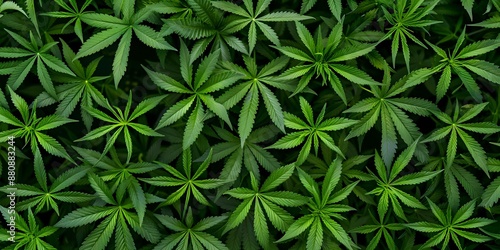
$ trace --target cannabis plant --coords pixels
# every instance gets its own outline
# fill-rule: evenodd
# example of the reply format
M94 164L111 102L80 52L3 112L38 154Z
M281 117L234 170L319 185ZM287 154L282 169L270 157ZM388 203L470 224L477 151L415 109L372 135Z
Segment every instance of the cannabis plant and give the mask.
M500 1L444 0L107 0L0 0L0 99L0 249L159 250L237 250L438 249L500 249L500 87Z

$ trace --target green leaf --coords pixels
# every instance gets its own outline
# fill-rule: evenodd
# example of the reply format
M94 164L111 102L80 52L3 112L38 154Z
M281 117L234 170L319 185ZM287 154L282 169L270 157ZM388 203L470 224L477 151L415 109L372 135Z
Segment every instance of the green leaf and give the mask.
M47 191L47 177L44 164L42 158L41 154L38 148L36 149L34 156L34 166L35 176L38 182L44 191Z
M333 220L329 218L322 217L322 222L323 220L324 224L339 242L349 249L351 250L353 249L352 245L356 246L355 245L350 238L345 230L338 223Z
M189 117L185 127L182 145L183 145L183 149L185 150L194 143L198 136L200 134L203 127L203 118L205 113L203 107L199 101L198 101L195 108Z
M214 70L217 62L219 59L220 53L221 52L217 51L213 53L212 53L204 59L203 60L200 64L195 75L194 85L194 89L198 89L210 76Z
M397 175L406 167L412 158L414 154L417 145L419 141L420 140L415 140L408 148L404 150L396 160L394 163L389 175L389 181L390 181L394 180Z
M47 69L42 62L40 58L37 58L37 71L38 77L40 80L41 84L43 87L51 97L57 100L58 100L57 94L54 86L50 76Z
M78 121L62 117L58 115L51 115L43 118L39 121L36 127L36 130L39 131L47 130L59 127L59 126L72 122L76 122Z
M193 92L174 79L164 74L154 72L144 67L143 67L153 82L161 88L168 91L178 93L191 93Z
M163 115L159 122L156 128L157 129L167 126L175 122L185 115L195 100L194 96L187 98L178 102L174 105L169 108Z
M35 132L36 137L41 146L50 154L64 158L73 163L76 164L72 158L69 155L62 145L55 139L54 138L44 134L37 132Z
M20 96L16 93L8 86L8 87L11 97L12 102L18 111L20 112L23 119L24 123L28 123L29 112L29 108L27 102ZM4 109L3 110L4 115L7 119L6 120L10 121L12 125L21 124L21 122L8 111ZM23 125L18 125L21 126Z
M270 13L265 15L258 18L259 21L270 22L295 21L299 21L303 20L312 19L311 17L301 15L296 13L283 11L275 11L277 12Z
M116 17L110 15L97 13L85 13L85 15L82 15L81 18L82 21L92 26L103 29L108 29L120 27L123 26L124 28L126 24L120 19Z
M491 240L491 238L480 234L469 232L461 230L455 229L454 232L463 237L474 242L481 243Z
M306 136L308 135L303 132L293 132L283 137L273 144L265 148L268 149L286 149L293 148L299 145L304 141Z
M386 106L383 106L381 115L382 127L382 140L381 151L382 157L386 166L390 166L391 165L395 155L397 147L397 141L396 132L394 124L391 119L390 114Z
M237 15L245 17L250 17L250 15L244 9L239 6L235 4L230 2L220 1L211 1L211 4L215 7L224 11Z
M364 116L363 117L358 123L354 125L347 137L346 136L345 140L365 134L369 130L373 127L378 119L380 113L381 107L378 103L375 107L373 107L371 111Z
M140 103L137 106L132 113L129 118L129 120L133 120L138 117L142 115L159 105L159 103L168 95L163 95L155 97L154 97L144 100Z
M430 233L438 232L443 230L443 227L440 225L432 223L426 222L417 222L413 223L407 224L405 225L410 228L421 232Z
M478 115L488 104L487 102L485 103L483 103L474 105L463 114L457 121L457 123L463 123L470 120Z
M305 197L301 195L287 191L277 191L273 192L267 192L261 195L264 197L268 200L281 206L285 206L292 207L299 206L303 205L308 202L308 198Z
M499 74L500 69L498 66L492 63L486 61L480 60L467 60L463 65L463 66L482 77L490 81L495 83L500 84L500 72Z
M469 15L470 19L472 20L473 18L472 9L474 2L474 0L461 0L462 5L465 9Z
M232 126L226 108L221 104L216 101L212 96L208 95L199 95L200 99L203 101L210 111L214 112L215 114L227 123L230 128L232 130Z
M477 84L470 74L461 67L455 66L452 67L457 74L463 83L467 90L474 99L475 101L480 102L482 101L482 95L480 90Z
M284 122L284 117L281 105L274 93L268 88L263 84L257 83L260 91L267 111L270 117L272 122L283 132L285 131L284 127L285 120Z
M75 140L76 141L94 140L95 139L103 136L117 127L116 125L107 125L98 128L91 131L83 137L79 139Z
M86 175L89 169L87 167L79 166L80 167L73 168L63 173L56 178L52 183L51 187L49 191L52 193L58 192L72 185Z
M420 172L414 173L406 175L392 182L392 185L416 185L427 181L433 178L441 172L442 171L432 171L434 172L428 171L422 171Z
M328 0L328 5L333 15L337 20L337 21L341 22L343 20L341 19L342 7L341 0Z
M228 249L225 244L215 237L207 233L201 232L196 232L194 235L201 243L203 246L210 250L228 250Z
M307 240L307 249L321 249L321 247L323 243L323 230L321 222L319 219L315 219L313 223L312 224Z
M10 1L5 1L7 2L3 2L0 6L0 13L6 10L15 10L22 13L23 15L27 16L27 15L21 7L14 2ZM1 14L0 16L1 18Z
M146 211L146 201L145 194L137 179L133 178L132 177L130 183L127 188L129 193L129 195L135 208L136 209L139 220L139 225L143 225L144 218Z
M480 206L486 207L488 208L492 207L495 203L497 203L500 198L500 177L498 177L488 185L483 194L482 194Z
M40 56L43 62L50 68L58 72L64 73L73 76L75 76L75 74L58 58L49 54L41 54Z
M8 86L15 90L18 88L25 79L35 62L36 59L37 58L33 57L20 63L14 68L10 76L9 77L7 82Z
M460 223L466 220L471 217L474 211L476 203L475 204L475 200L473 200L463 205L455 214L453 218L451 223L454 224Z
M37 19L36 11L35 6L35 1L33 0L26 0L25 2L26 4L28 15L29 18L33 24L36 30L38 35L40 36L39 25Z
M342 164L341 159L337 158L330 164L330 165L324 179L322 186L322 202L323 206L328 200L335 187L338 183L340 179L342 170Z
M335 62L346 61L351 60L369 53L375 48L375 46L371 44L358 44L360 45L355 45L347 47L343 48L345 49L340 50L332 55L333 58L329 61L331 62Z
M260 192L265 192L270 190L278 186L288 179L293 173L295 168L295 164L290 164L286 166L285 166L273 171L270 175L262 185L260 189Z
M90 206L86 207L80 208L72 212L65 216L53 226L57 227L68 228L78 227L84 225L89 224L109 215L113 213L113 209L110 209L106 207L97 207Z
M116 204L116 202L112 195L112 193L108 186L106 184L102 179L102 178L92 173L88 174L90 184L100 198L106 202L110 204Z
M123 35L119 43L114 57L113 64L113 75L115 86L115 88L118 88L118 84L121 79L124 75L127 68L128 59L132 38L132 30L128 29ZM81 48L78 53L81 58ZM82 47L83 49L83 44ZM78 54L77 57L78 59Z
M298 173L299 171L299 178L302 184L306 189L308 192L312 194L316 203L320 203L320 192L318 186L318 185L311 176L304 172L302 169L298 168L297 169Z
M357 84L364 85L381 85L381 84L374 80L366 73L354 67L340 64L332 64L331 67L338 73L347 79Z
M480 144L473 138L461 129L457 129L457 132L461 139L462 139L468 150L471 154L474 160L483 171L489 176L488 169L486 161L486 154Z
M477 42L469 45L463 48L456 57L458 59L462 59L471 57L484 54L496 49L496 48L500 47L500 41L498 40L484 40Z
M474 132L484 134L493 134L499 132L500 132L500 127L490 122L478 122L476 123L461 124L457 126L460 127L460 128Z
M304 52L299 49L293 47L287 46L278 47L272 46L287 56L294 59L301 61L309 62L313 62L314 61L308 54Z
M251 198L255 195L255 191L245 188L235 188L225 192L225 194L227 194L235 198L242 199L246 199Z
M104 220L87 236L82 244L81 249L104 249L108 243L112 235L112 234L116 227L117 220L117 216L116 212L113 216L109 216Z
M123 220L121 220L116 224L116 228L115 241L116 241L115 245L117 248L124 249L135 249L135 245L133 240L132 235L126 224Z
M485 28L499 28L500 26L500 16L494 16L490 18L478 23L472 24L469 25L471 26L477 26Z
M266 221L264 213L258 201L255 203L254 214L254 231L257 238L257 239L261 245L267 247L269 243L269 230Z
M171 46L168 42L155 31L151 28L147 26L138 24L140 25L135 25L133 28L134 32L139 40L148 46L156 49L165 50L176 50L175 48Z
M310 227L314 220L314 217L311 215L307 215L298 219L291 225L290 226L283 237L276 241L276 243L284 242L285 241L296 237L306 230Z
M126 31L128 29L123 27L119 27L105 30L95 34L88 39L80 48L74 60L83 57L93 54L109 46L119 39ZM123 44L122 47L126 47Z
M245 199L231 214L225 227L224 232L225 233L230 230L241 224L246 217L249 211L251 206L253 203L253 198L249 198L251 199Z

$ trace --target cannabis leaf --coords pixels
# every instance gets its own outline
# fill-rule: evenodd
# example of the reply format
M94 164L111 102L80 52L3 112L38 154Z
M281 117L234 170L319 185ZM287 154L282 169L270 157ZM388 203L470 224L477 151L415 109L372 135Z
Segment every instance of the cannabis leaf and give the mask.
M102 178L92 173L88 173L88 177L90 184L95 191L98 197L104 201L107 206L89 206L80 208L73 211L65 216L54 225L55 227L66 228L71 228L83 226L97 221L103 219L95 229L86 237L79 250L88 249L98 249L105 250L114 232L115 234L115 249L119 250L136 248L129 226L138 234L143 238L152 243L157 243L160 239L160 234L154 221L148 216L144 217L144 222L140 225L138 215L128 210L133 207L132 202L128 199L122 199L125 197L116 192L116 200L113 196L115 191L109 188ZM147 199L145 202L150 203Z
M91 107L87 107L85 110L92 116L98 119L113 124L111 125L107 125L94 129L81 138L74 141L80 141L93 140L101 137L115 130L111 137L107 142L101 157L107 153L114 144L119 135L123 132L127 153L127 164L130 160L132 155L132 147L133 149L132 139L129 128L147 136L163 136L144 124L137 123L132 121L154 108L164 99L166 95L152 97L144 100L138 104L131 114L132 94L130 93L125 109L122 113L121 109L115 106L111 106L107 100L105 107L116 117L114 118L95 108Z
M417 139L406 149L399 156L391 167L386 167L378 153L375 154L375 165L378 176L368 170L376 180L378 186L367 194L374 194L380 197L377 208L378 213L380 218L383 219L389 208L389 201L391 202L394 213L399 217L407 221L407 218L399 201L408 206L413 208L426 209L426 207L415 197L401 190L398 186L413 185L419 184L427 181L433 178L441 172L439 171L423 171L410 174L397 178L398 176L409 163L414 154L417 145L419 141Z
M342 7L341 0L328 0L327 2L330 10L335 18L339 21L341 21L341 15ZM318 0L302 0L302 3L300 13L302 14L307 12L312 8L313 8L317 1Z
M210 207L210 203L200 191L199 189L214 189L224 184L224 180L214 179L205 179L203 180L199 179L209 166L212 156L212 150L210 151L208 156L199 167L193 175L192 170L192 159L191 150L189 149L184 150L182 156L182 165L184 173L183 174L173 167L169 165L159 162L155 162L158 164L169 173L173 177L163 176L159 176L148 178L140 178L138 179L154 186L167 187L175 187L180 186L176 191L171 193L159 206L163 206L170 205L178 201L181 197L185 195L184 211L187 210L191 195L200 203Z
M243 59L247 68L245 69L231 62L227 61L222 62L222 67L226 68L229 72L238 72L244 76L240 79L245 81L233 87L220 96L217 101L223 104L228 110L234 106L244 98L238 121L238 132L241 139L241 147L243 148L246 141L252 131L259 104L259 93L263 100L268 114L275 125L284 133L284 119L282 107L273 91L266 86L266 85L281 89L292 91L288 86L278 81L273 74L285 67L288 61L287 57L280 57L273 60L266 65L259 71L258 70L255 58L243 55Z
M94 200L95 196L83 192L69 191L62 192L62 190L69 187L79 180L84 177L89 169L88 167L81 166L67 170L56 178L49 187L47 183L47 175L41 154L38 148L37 148L34 154L34 166L36 179L41 188L30 185L22 184L16 184L11 188L16 188L16 195L22 197L32 197L16 204L16 211L23 211L32 208L36 206L35 213L40 212L45 205L48 210L49 207L55 211L58 216L60 214L59 207L56 201L75 203L80 203ZM5 186L1 190L8 194L10 189Z
M112 158L111 159L105 156L101 158L101 154L92 150L75 147L73 148L79 153L82 158L82 161L89 166L94 166L95 168L99 168L103 170L99 175L104 181L111 181L112 187L117 189L121 194L128 193L130 198L137 213L140 225L142 225L146 211L146 200L148 197L152 199L153 197L150 193L145 193L138 180L135 175L146 173L161 168L159 165L147 162L129 163L122 164L115 151L113 148L110 150ZM158 202L162 198L156 197Z
M459 249L463 249L460 240L460 236L473 242L482 243L492 239L491 238L477 233L466 231L463 229L470 229L479 228L493 223L496 221L485 218L476 218L468 219L473 215L475 207L476 201L473 200L465 204L452 216L451 207L447 207L446 216L441 209L433 202L428 198L427 198L433 214L438 220L440 224L433 223L425 221L426 222L417 222L406 224L406 226L417 231L428 233L433 233L433 236L422 245L421 245L419 249L424 249L432 247L442 243L442 249L446 248L451 238L455 244Z
M122 19L121 20L116 12L114 17L108 14L94 13L85 13L81 15L81 20L91 26L105 30L97 33L90 37L80 48L75 59L91 55L109 46L120 39L113 62L113 73L115 88L118 88L119 82L126 72L129 54L132 41L133 32L139 40L146 45L153 48L163 50L176 50L163 37L159 35L157 31L146 25L142 24L154 11L161 11L165 8L155 8L155 5L149 5L141 9L134 13L134 6L135 0L128 0L123 3ZM123 1L113 1L119 3Z
M444 50L430 43L428 43L435 52L441 58L440 63L431 70L434 72L442 72L436 89L437 100L439 101L446 93L449 88L452 79L451 74L452 72L458 75L462 83L465 87L471 96L478 102L482 102L482 96L480 88L474 79L466 69L494 83L500 84L500 75L498 66L487 61L476 59L469 59L473 57L488 53L500 47L500 41L492 39L479 41L466 46L460 50L461 47L465 39L465 28L464 28L452 52L447 54Z
M88 108L93 107L93 101L103 107L107 106L106 100L102 93L93 85L94 83L108 78L108 76L93 76L100 62L101 58L97 58L88 64L87 69L83 67L79 60L74 60L75 54L67 44L62 40L61 40L64 58L70 69L74 72L76 76L63 76L54 75L54 82L62 82L66 84L55 87L58 94L59 105L56 110L56 113L64 117L69 117L75 109L80 100L82 122L83 121L87 129L90 130L94 118L85 110ZM42 92L36 99L39 107L50 105L58 101L54 99L46 92Z
M35 250L39 249L56 250L56 248L42 239L55 233L59 229L53 226L40 227L40 226L31 210L32 209L28 209L28 223L18 214L15 216L16 232L17 230L14 240L15 243L9 247L3 249L20 249ZM1 207L1 211L5 218L9 218L11 215L8 214L6 210Z
M236 51L244 54L248 54L248 50L240 39L232 34L244 28L245 24L240 21L236 23L234 19L224 18L222 11L212 6L211 0L186 0L196 17L186 16L182 18L165 20L165 26L177 33L182 37L194 40L198 40L194 45L189 60L191 64L204 53L203 52L207 49L210 43L212 43L211 54L219 50L223 60L230 60L230 47Z
M326 105L325 103L318 117L314 120L312 107L310 105L303 97L300 97L300 106L305 118L307 122L290 113L285 112L285 125L286 127L300 131L288 134L273 144L267 147L273 149L286 149L293 148L301 144L305 141L305 144L302 148L295 164L300 165L308 158L313 143L316 156L317 155L320 141L324 143L328 147L344 158L345 157L341 150L335 144L334 139L326 132L340 130L354 125L357 121L346 118L341 118L339 117L323 120L326 110Z
M193 80L193 68L189 61L190 54L185 44L181 41L180 60L180 70L185 84L181 83L167 75L155 72L145 68L147 73L154 83L161 88L171 92L189 95L190 96L178 102L167 110L160 119L156 128L157 129L170 125L178 120L187 113L191 106L195 103L195 107L189 116L184 132L183 143L183 149L186 149L194 143L203 128L204 116L207 114L203 105L204 103L208 109L232 127L226 108L221 103L217 102L211 94L216 91L223 89L231 85L241 77L238 73L230 72L214 73L217 61L220 55L219 50L211 54L201 61Z
M447 199L450 207L455 211L459 208L461 198L459 184L471 199L478 199L484 192L484 188L479 180L467 166L476 166L472 163L474 159L455 159L451 166L447 166L445 157L434 157L434 159L430 160L425 167L425 170L444 169L443 176ZM431 188L429 188L426 194L432 193ZM463 154L461 158L467 158ZM433 186L437 186L434 183Z
M238 16L233 22L237 23L240 30L249 25L250 25L248 33L249 54L253 51L257 42L257 27L275 46L280 46L280 42L278 36L272 27L265 23L268 22L297 21L312 19L312 17L304 16L293 12L283 11L269 13L261 16L261 15L271 3L272 0L259 0L256 4L255 8L252 0L243 0L243 2L245 9L233 3L225 1L213 1L211 2L214 7Z
M348 249L358 248L341 225L336 222L333 218L346 220L340 213L354 210L355 209L347 205L337 203L347 198L351 191L360 181L355 182L333 193L335 188L339 182L342 170L342 161L337 157L330 165L328 171L323 180L321 192L316 181L308 174L298 167L299 178L302 184L313 197L308 204L309 210L309 214L305 215L298 219L288 227L284 236L277 241L277 243L285 241L296 237L308 229L309 233L307 239L307 250L318 250L322 248L325 228L343 245Z
M500 16L494 16L490 18L481 22L473 24L469 24L470 26L474 26L486 28L500 28Z
M58 18L72 18L60 29L62 34L66 28L70 25L74 23L74 31L82 43L84 42L82 26L82 17L90 12L84 10L92 3L92 0L86 0L80 8L78 8L77 0L69 0L69 6L65 1L61 0L54 0L64 11L57 11L42 13L42 15Z
M423 19L432 12L434 8L441 0L434 0L431 2L421 1L409 1L409 6L407 0L397 0L395 1L387 1L390 3L390 7L393 11L393 13L389 12L384 6L381 6L385 18L392 26L382 40L392 38L391 52L393 68L395 66L396 56L401 44L404 60L409 74L410 72L410 50L408 44L408 38L417 44L427 49L427 48L418 38L413 35L413 28L423 28L434 24L441 23L441 21Z
M270 172L274 171L281 166L277 159L268 151L258 144L259 143L269 140L277 134L279 130L274 126L270 125L259 128L251 132L246 141L243 148L241 148L241 139L230 132L221 128L215 127L213 128L218 137L219 137L225 141L213 146L212 164L226 158L228 158L220 174L219 178L226 181L228 183L218 189L218 197L222 193L230 188L239 176L242 176L241 171L243 164L248 172L252 173L256 180L260 181L260 166Z
M474 0L461 0L462 6L464 7L468 14L471 20L473 20L472 9L474 4Z
M380 85L371 76L355 67L339 63L365 55L374 49L376 45L359 43L341 46L342 32L343 25L341 21L333 28L327 39L324 39L320 29L317 30L317 35L315 39L304 25L299 22L295 22L297 32L301 41L305 45L305 50L300 48L289 46L272 46L287 56L305 63L290 68L280 75L280 79L285 80L295 79L301 77L298 85L292 95L294 95L304 90L314 76L321 77L323 86L328 81L337 95L347 104L347 100L343 85L337 75L338 74L344 77L354 83L362 85Z
M30 41L19 35L6 29L7 33L18 43L24 48L10 47L0 47L0 58L27 58L23 61L17 61L17 66L14 66L7 81L8 86L15 90L17 90L28 74L36 61L36 71L39 79L43 87L51 97L58 100L57 94L47 67L51 68L52 70L74 76L74 73L58 58L48 53L51 48L55 46L58 42L51 42L42 45L40 41L35 38L30 31Z
M405 111L422 116L427 116L431 115L431 111L439 111L438 107L434 104L424 99L417 98L399 97L395 96L405 90L403 84L406 78L401 79L393 85L391 85L391 77L387 66L384 71L383 86L370 86L371 90L366 90L374 96L361 100L343 112L346 113L360 113L369 112L362 117L358 123L354 125L345 140L365 134L373 127L380 117L382 133L381 148L382 157L386 166L390 166L395 156L398 144L396 130L407 146L412 143L421 135L415 122L409 118ZM418 149L418 156L420 160L425 159L428 153L426 148L420 145Z
M76 164L61 144L57 140L50 136L43 133L43 131L53 129L68 123L75 122L77 121L57 115L52 115L41 118L37 118L36 111L36 104L35 102L30 113L28 105L26 101L22 97L17 94L8 86L12 102L21 115L22 121L15 117L11 112L0 106L0 119L3 123L11 125L19 128L12 129L0 132L0 142L4 142L7 141L9 136L19 136L25 138L25 145L30 144L33 155L38 149L39 144L50 154L64 158L73 163Z
M255 250L420 249L498 249L500 204L500 90L499 46L500 0L475 1L471 0L165 0L0 0L0 77L5 83L0 89L0 179L1 204L0 249L166 250Z
M371 219L377 223L375 224L364 225L350 230L351 233L355 233L370 234L376 231L375 236L369 240L369 244L366 246L366 250L375 250L380 243L380 240L383 234L386 244L390 250L394 250L398 249L394 240L390 232L393 231L399 231L405 229L404 225L400 223L389 223L389 216L380 219L380 221L376 220L371 211L369 211Z
M207 217L194 224L192 210L190 206L185 217L184 222L182 222L172 216L155 214L156 218L165 226L176 233L170 235L161 241L153 250L166 250L192 247L194 249L207 249L228 250L224 243L209 233L203 232L210 228L211 228L225 220L228 216Z
M7 10L14 10L19 12L26 16L28 16L27 15L21 7L16 3L12 1L8 1L4 2L2 0L2 3L0 5L0 19L3 15L1 13Z
M341 183L347 186L351 184L357 180L364 181L370 181L375 179L371 175L362 171L360 167L365 165L368 160L374 156L372 155L357 155L347 158L342 164L342 168ZM313 177L318 176L323 176L327 173L330 164L333 158L333 154L330 153L333 152L325 146L321 148L323 153L322 158L324 160L318 159L314 159L317 157L313 155L309 155L308 162L313 164L310 169L304 169L304 171L309 172ZM365 194L368 193L364 187L360 185L356 185L352 191L356 197L367 204L376 205L376 204L372 196Z
M479 206L483 206L487 208L491 208L495 203L497 203L500 198L500 177L497 177L496 179L492 181L488 187L485 190L481 198L483 200L482 201Z
M458 137L460 137L477 165L489 176L486 154L484 150L478 142L465 131L469 131L484 134L491 134L500 132L500 128L495 124L489 122L465 123L477 116L489 103L485 103L474 105L459 117L460 110L457 100L455 107L454 113L452 118L446 113L439 111L431 111L439 120L447 124L447 126L438 129L431 133L427 138L422 141L422 143L440 140L450 134L450 137L447 148L446 157L446 163L449 168L455 159L457 150Z
M293 207L300 206L307 203L308 199L296 193L285 191L280 191L276 192L271 190L275 188L287 180L293 174L295 167L293 163L273 171L260 187L256 178L250 172L250 176L252 189L240 187L229 190L225 194L244 201L231 213L227 222L223 234L241 224L247 217L253 206L253 216L254 222L253 226L256 238L261 246L265 249L270 248L271 240L269 236L269 231L264 211L274 227L283 232L293 223L293 217L287 211L279 206Z

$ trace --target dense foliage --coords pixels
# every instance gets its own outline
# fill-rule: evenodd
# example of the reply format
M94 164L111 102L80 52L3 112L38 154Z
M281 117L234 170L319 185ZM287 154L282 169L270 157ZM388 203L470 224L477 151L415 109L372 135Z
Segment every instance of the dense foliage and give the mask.
M500 128L497 124L500 116L500 0L491 0L55 0L0 0L0 184L1 198L0 249L156 249L246 249L500 249ZM14 214L15 237L7 230ZM11 210L12 190L15 190L15 215Z

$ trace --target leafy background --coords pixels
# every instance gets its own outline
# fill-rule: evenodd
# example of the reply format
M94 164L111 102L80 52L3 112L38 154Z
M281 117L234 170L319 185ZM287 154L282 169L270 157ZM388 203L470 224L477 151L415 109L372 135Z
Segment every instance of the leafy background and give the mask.
M431 249L499 249L500 241L499 223L500 173L498 122L500 111L500 58L496 50L500 45L500 1L442 0L327 0L261 0L255 1L163 0L63 0L0 1L0 78L3 83L0 91L1 191L7 193L7 137L16 136L17 160L17 241L9 242L6 228L0 230L1 249ZM6 194L0 198L2 216L8 220Z

